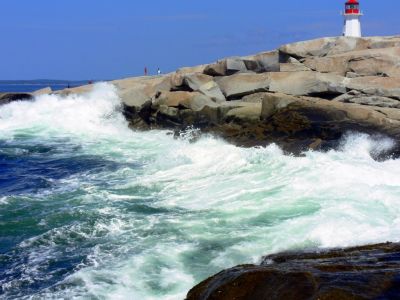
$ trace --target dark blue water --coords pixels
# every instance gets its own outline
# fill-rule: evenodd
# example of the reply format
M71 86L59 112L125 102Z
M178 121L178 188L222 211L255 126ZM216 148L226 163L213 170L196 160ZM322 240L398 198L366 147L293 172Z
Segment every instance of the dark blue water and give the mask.
M45 88L50 87L54 91L81 86L89 83L89 81L55 81L48 80L44 81L0 81L0 93L15 92L25 92L27 93L36 91Z
M77 152L80 148L78 145L70 144L66 141L59 141L61 146L50 145L42 143L32 144L21 144L18 140L13 142L0 141L0 197L4 196L25 194L38 192L42 189L47 189L52 187L55 181L77 174L96 170L96 172L109 171L114 171L118 168L118 164L100 157L85 155L80 155L65 157L62 153L66 151Z
M165 131L130 131L120 110L120 101L114 88L107 84L98 84L93 92L80 97L51 95L27 102L15 102L0 107L0 299L131 299L135 300L184 299L187 292L194 284L227 267L245 263L256 263L264 255L288 250L315 247L341 247L400 240L400 160L377 162L369 155L370 151L389 143L385 140L375 141L364 135L353 135L343 142L343 150L324 153L308 152L302 157L285 156L278 147L241 149L211 137L204 137L193 143L185 139L176 139Z
M0 299L5 292L3 283L18 282L13 289L7 288L7 299L16 298L22 295L33 295L58 283L78 269L80 265L91 265L87 258L93 248L106 242L102 234L87 240L72 230L69 235L52 238L53 233L45 233L54 228L73 228L77 225L85 224L86 228L93 227L99 219L105 219L93 210L97 205L93 203L85 203L79 198L85 196L85 191L79 187L74 191L63 191L60 185L60 181L75 176L90 177L106 173L113 173L122 168L138 169L140 165L132 163L121 163L106 159L100 156L82 153L81 145L71 142L68 138L60 139L54 139L51 144L43 142L32 142L21 136L10 141L0 140L0 198L9 197L15 200L0 210ZM38 268L34 267L34 274L29 274L30 280L25 280L27 268L31 263L31 252L19 243L39 236L38 240L29 245L29 249L38 251L37 255L41 256L41 251L46 251L50 244L56 243L51 251L55 254L42 253L43 257L37 257ZM105 188L110 184L102 180L101 185ZM42 225L40 220L47 220ZM61 190L54 194L54 190Z

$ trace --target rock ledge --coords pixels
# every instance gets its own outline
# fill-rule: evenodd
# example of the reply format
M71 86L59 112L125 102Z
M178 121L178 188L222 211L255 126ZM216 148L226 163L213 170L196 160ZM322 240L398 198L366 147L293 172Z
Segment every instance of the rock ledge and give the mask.
M398 299L400 292L400 244L383 244L318 252L290 252L265 257L260 265L242 265L223 271L199 284L188 293L186 300L250 300L254 299L263 300L283 299L288 300L303 300L313 299L328 300L367 299Z

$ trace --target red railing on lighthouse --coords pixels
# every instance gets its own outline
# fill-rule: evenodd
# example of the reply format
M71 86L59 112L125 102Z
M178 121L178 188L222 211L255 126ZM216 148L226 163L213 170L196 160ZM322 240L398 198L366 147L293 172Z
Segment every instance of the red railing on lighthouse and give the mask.
M358 14L360 13L360 9L359 2L356 0L350 0L346 2L345 7L345 14Z

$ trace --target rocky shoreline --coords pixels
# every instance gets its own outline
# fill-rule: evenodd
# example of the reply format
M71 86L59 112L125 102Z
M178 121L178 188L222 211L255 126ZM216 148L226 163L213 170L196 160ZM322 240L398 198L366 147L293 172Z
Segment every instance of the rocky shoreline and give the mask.
M199 284L188 293L186 300L238 300L269 299L301 300L316 299L324 300L371 299L398 299L400 292L400 244L392 244L391 243L344 249L337 249L328 251L310 252L289 252L264 257L260 265L242 265L221 272Z
M394 148L370 154L377 159L400 157L400 37L345 38L335 37L302 42L285 45L276 50L251 56L226 58L211 64L181 69L162 76L129 78L110 82L116 87L121 100L124 114L131 128L137 130L170 129L178 133L189 128L198 128L202 132L216 135L236 145L245 147L262 146L275 143L286 152L298 155L309 149L324 151L339 148L342 137L350 132L366 133L376 138L389 137L394 141ZM208 279L191 290L187 296L187 300L233 299L393 299L400 294L400 246L396 244L377 245L316 253L285 253L266 257L260 265L243 265L224 271ZM0 94L0 105L50 92L42 90L32 94ZM89 85L55 92L60 95L90 92L93 86Z
M131 128L141 130L165 128L179 132L189 127L195 127L206 133L214 134L234 144L245 147L260 146L276 143L286 152L298 155L309 149L325 151L339 147L341 138L349 132L360 132L379 137L391 137L395 143L394 148L374 156L378 158L399 157L400 153L400 60L400 37L380 37L360 38L334 37L301 42L285 45L276 50L257 54L252 56L226 58L211 64L179 69L175 72L161 76L138 77L112 81L116 87L123 104L124 112ZM63 95L88 92L92 89L90 85L54 92ZM31 98L27 94L0 95L0 104L20 98ZM52 92L47 90L40 90L35 95Z
M387 136L395 141L396 145L391 151L381 154L379 158L398 157L400 153L399 139L400 129L400 37L385 37L355 38L338 37L320 39L285 45L276 50L251 56L227 58L212 64L181 69L163 76L130 78L111 82L117 87L124 106L124 113L132 128L137 129L167 128L178 132L192 126L200 129L204 132L214 134L240 146L262 146L275 143L288 153L299 154L306 149L325 150L338 148L340 139L347 133L353 131L365 133L375 136ZM59 93L64 94L88 91L89 86L60 91Z

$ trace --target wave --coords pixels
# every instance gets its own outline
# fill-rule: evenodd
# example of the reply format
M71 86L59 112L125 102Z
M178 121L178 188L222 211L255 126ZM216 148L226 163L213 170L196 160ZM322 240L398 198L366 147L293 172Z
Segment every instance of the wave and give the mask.
M0 214L5 217L0 226L0 232L6 232L8 222L12 224L15 242L2 247L8 262L0 282L4 296L37 299L54 298L151 299L182 299L190 287L206 277L230 266L259 261L260 256L284 250L339 247L400 240L400 160L375 161L370 154L388 150L392 145L392 140L354 133L346 135L339 149L326 152L308 151L301 157L286 155L276 145L252 148L239 148L207 134L191 143L193 131L184 132L178 140L167 131L136 132L129 129L121 113L118 96L114 88L107 84L98 84L93 92L83 95L58 96L54 95L37 97L34 101L13 103L0 107L0 130L2 142L0 149L7 159L29 157L39 168L48 165L67 170L76 163L77 169L57 177L51 172L39 175L52 183L35 190L30 189L21 194L13 194L0 199ZM22 168L15 173L26 179L33 175ZM11 211L19 213L18 221L13 218Z
M26 130L40 137L53 136L59 134L78 135L82 135L86 138L94 138L98 136L110 136L128 131L125 120L120 112L120 102L114 86L104 83L100 83L95 85L93 90L89 93L77 95L73 94L67 96L57 95L42 95L37 97L32 101L19 101L4 105L0 109L0 132L11 135Z

